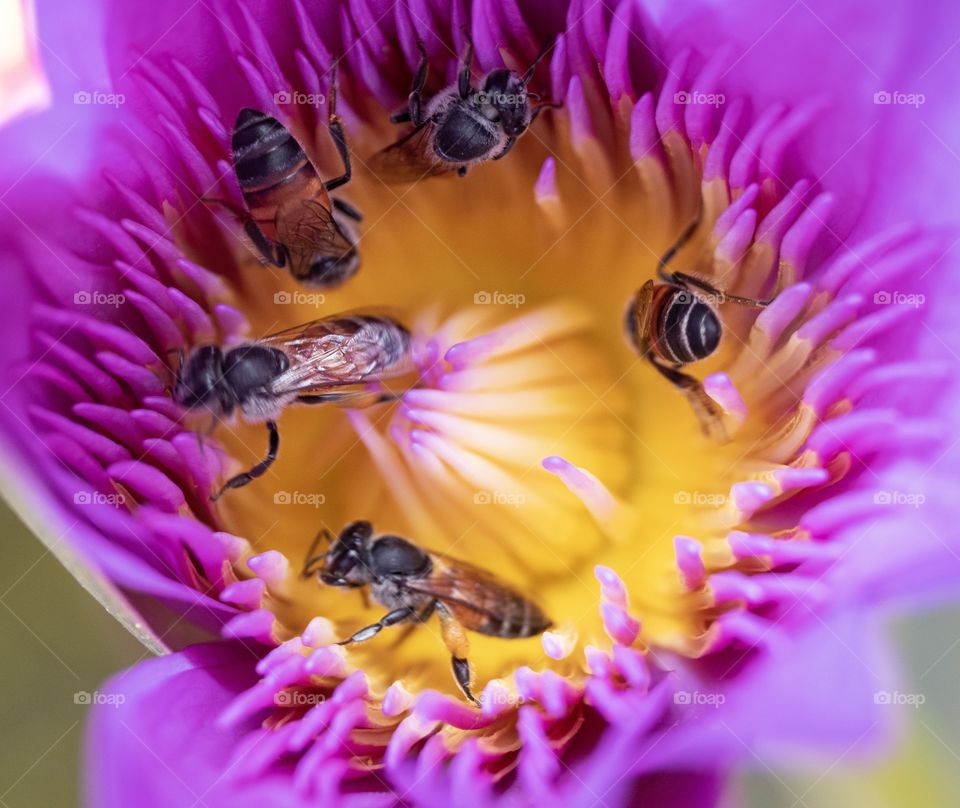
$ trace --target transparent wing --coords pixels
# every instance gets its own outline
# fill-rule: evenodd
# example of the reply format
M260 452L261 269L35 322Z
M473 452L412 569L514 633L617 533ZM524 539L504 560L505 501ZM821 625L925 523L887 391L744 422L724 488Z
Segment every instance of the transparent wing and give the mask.
M434 563L434 571L426 578L405 581L406 587L417 592L430 595L440 600L477 614L497 618L502 616L505 604L510 604L522 599L519 595L487 571L462 561L453 559L437 553L430 553Z
M283 206L277 217L277 241L291 249L311 257L318 254L339 257L349 251L353 246L336 222L330 209L318 198L296 200Z
M284 351L291 366L274 380L271 390L276 394L301 393L369 382L404 375L413 369L410 353L410 334L404 326L392 318L365 314L351 314L320 319L263 338L257 343Z
M419 127L411 130L394 143L373 155L369 162L370 170L385 182L393 184L414 182L432 176L442 175L451 171L457 167L439 159L434 153L431 142L435 126L430 122L425 122Z

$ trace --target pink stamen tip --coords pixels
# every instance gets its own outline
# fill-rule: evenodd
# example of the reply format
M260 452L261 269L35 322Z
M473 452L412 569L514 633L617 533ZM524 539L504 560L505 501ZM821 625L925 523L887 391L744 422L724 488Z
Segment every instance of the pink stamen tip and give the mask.
M266 609L258 609L254 611L241 614L230 620L223 628L222 632L225 637L238 639L243 638L253 638L269 644L274 644L273 632L274 620L274 614Z
M775 492L766 484L752 481L736 483L731 487L730 494L732 500L736 507L745 515L751 515L776 496Z
M719 372L707 376L704 380L704 391L722 408L725 413L741 423L745 420L748 412L747 406L733 382L726 373Z
M300 637L304 645L313 648L317 648L331 644L337 640L336 632L333 625L330 620L319 616L312 618Z
M381 708L383 714L389 717L395 717L410 710L414 703L414 697L401 682L397 681L390 685L383 697Z
M261 607L261 599L266 587L265 582L258 578L235 582L229 585L221 592L219 599L223 602L247 610L253 610Z
M560 456L549 456L542 461L543 468L559 477L569 490L578 497L597 520L604 523L613 517L617 508L617 501L610 492L593 474L582 468L575 466Z
M250 557L247 562L249 569L271 589L276 588L282 584L288 574L289 563L286 557L280 552L274 550L270 550L263 553Z
M538 202L556 199L558 196L558 190L556 178L556 163L554 157L549 157L544 161L534 188L535 197Z
M687 589L692 591L700 588L704 583L706 576L706 571L701 555L701 547L699 542L690 537L679 535L674 538L675 555L682 582Z
M594 570L595 576L600 583L603 597L607 602L623 607L627 607L628 599L626 587L622 580L615 571L608 567L601 565L597 565Z
M623 645L632 645L639 635L641 627L640 622L627 613L625 609L611 602L604 602L600 607L605 630L612 640Z

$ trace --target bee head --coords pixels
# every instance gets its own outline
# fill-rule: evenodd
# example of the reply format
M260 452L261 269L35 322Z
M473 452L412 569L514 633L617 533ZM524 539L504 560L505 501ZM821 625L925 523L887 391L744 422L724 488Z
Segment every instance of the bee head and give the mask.
M172 393L173 400L179 405L188 409L194 409L202 407L213 407L221 403L219 386L223 376L222 367L223 353L218 346L203 346L194 350L178 369L177 376Z
M365 521L358 521L345 526L327 554L324 567L319 574L320 580L327 585L343 587L360 587L371 583L374 579L373 565L370 547L370 538L372 534L372 525Z
M320 255L310 264L308 274L302 281L314 288L332 288L341 284L358 272L360 264L360 257L359 252L355 247L351 248L339 256Z
M530 101L525 82L524 77L513 71L501 67L488 73L478 94L481 113L491 121L499 122L505 134L510 137L517 137L524 133L530 123L531 113Z

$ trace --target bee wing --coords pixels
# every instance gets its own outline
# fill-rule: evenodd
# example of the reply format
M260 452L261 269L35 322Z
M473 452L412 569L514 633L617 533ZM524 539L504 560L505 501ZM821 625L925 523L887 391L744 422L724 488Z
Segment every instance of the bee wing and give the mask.
M335 220L331 210L323 201L315 197L310 199L296 201L284 206L277 217L277 241L310 257L317 254L339 257L349 251L353 245L343 232Z
M388 183L395 184L414 182L427 177L443 174L453 170L453 166L439 159L435 154L431 143L434 130L433 122L428 121L408 132L397 141L373 155L369 162L369 166L373 173Z
M406 328L392 318L363 314L348 314L319 319L263 338L257 343L282 350L290 360L290 367L274 380L272 387L275 394L299 393L357 384L403 375L413 369L410 353L410 335Z
M525 602L524 598L489 572L462 561L453 559L436 553L430 553L434 566L433 572L426 578L405 581L405 586L414 591L435 597L451 607L457 617L468 628L480 631L487 618L497 622L504 618L506 605Z

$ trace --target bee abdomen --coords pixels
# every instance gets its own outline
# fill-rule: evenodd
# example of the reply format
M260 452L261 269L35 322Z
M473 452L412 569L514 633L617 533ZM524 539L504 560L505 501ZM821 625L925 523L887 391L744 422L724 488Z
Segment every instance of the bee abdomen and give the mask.
M682 365L701 360L712 354L719 344L721 329L717 314L709 305L684 287L670 288L670 293L663 301L659 316L659 334L658 347L662 355L670 361Z
M533 636L540 633L550 627L551 623L534 603L526 600L516 599L500 614L499 625L490 627L494 630L488 632L502 638L524 638Z
M305 153L291 133L276 119L256 110L243 109L238 116L232 138L232 147L234 164L240 186L244 191L264 189L280 183L300 170L307 161Z

